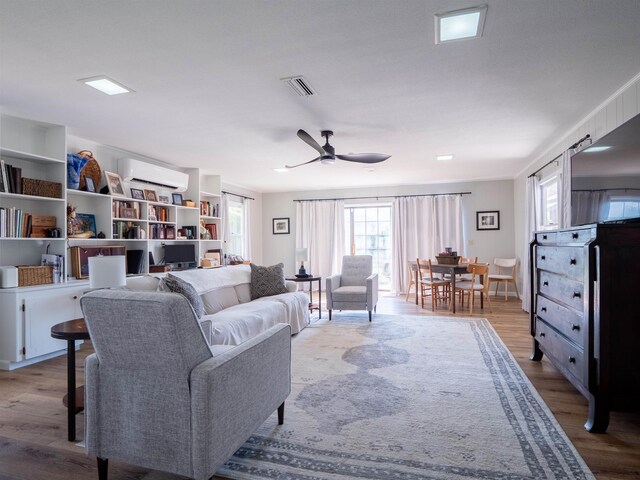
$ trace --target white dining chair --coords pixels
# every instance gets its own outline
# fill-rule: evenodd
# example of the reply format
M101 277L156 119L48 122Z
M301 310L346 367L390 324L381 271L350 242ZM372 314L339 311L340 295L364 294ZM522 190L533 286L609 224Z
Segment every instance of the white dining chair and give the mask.
M508 287L509 283L512 283L515 289L517 298L519 298L519 294L515 277L517 262L517 258L494 258L494 264L496 267L496 273L492 274L489 274L489 283L496 282L495 295L496 297L498 293L498 288L501 283L504 285L504 291L505 301L508 300Z

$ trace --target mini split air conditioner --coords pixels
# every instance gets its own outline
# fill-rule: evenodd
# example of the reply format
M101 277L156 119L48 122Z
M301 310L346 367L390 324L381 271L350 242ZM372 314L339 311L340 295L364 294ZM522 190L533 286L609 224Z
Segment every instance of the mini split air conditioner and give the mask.
M119 172L124 181L142 183L178 192L183 192L188 188L189 176L185 173L134 159L128 158L123 158L118 161Z

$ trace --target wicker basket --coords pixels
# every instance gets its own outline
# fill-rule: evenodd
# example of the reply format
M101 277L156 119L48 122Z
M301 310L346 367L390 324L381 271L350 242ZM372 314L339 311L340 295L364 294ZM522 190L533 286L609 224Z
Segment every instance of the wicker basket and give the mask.
M457 265L459 262L461 257L459 256L436 256L436 259L438 264L449 265Z
M92 178L93 182L95 191L98 191L101 178L101 170L97 160L93 157L93 153L89 150L83 150L77 153L77 155L84 157L88 159L88 161L80 172L79 189L84 191L86 188L86 177Z
M53 284L53 265L41 266L18 266L18 284L20 287L25 286L31 286L47 284Z
M55 198L62 198L62 185L61 183L29 178L22 178L22 193L26 195Z

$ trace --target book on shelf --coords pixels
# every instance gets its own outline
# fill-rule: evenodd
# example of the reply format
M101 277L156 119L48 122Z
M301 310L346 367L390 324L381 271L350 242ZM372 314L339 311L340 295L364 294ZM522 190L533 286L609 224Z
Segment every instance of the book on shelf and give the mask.
M0 207L0 238L29 238L32 234L32 215L16 207Z

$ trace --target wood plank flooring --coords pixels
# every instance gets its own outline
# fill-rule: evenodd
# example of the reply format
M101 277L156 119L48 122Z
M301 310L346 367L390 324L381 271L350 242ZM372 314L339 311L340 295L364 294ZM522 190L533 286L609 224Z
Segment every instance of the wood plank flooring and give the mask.
M60 399L66 392L66 356L60 357L9 372L0 371L0 480L50 479L81 480L98 478L95 460L86 456L83 448L66 440L66 411ZM478 314L487 318L552 411L567 434L598 479L607 480L640 479L640 415L613 412L607 434L590 434L583 427L587 413L587 401L557 371L545 358L542 362L530 362L531 343L527 315L522 311L518 300L492 297L493 313L486 311ZM378 313L417 315L449 315L444 309L432 313L429 308L423 309L401 297L382 296L378 305ZM109 478L113 480L142 478L150 471L111 460ZM90 343L85 343L77 353L78 378L82 378L84 357L92 352ZM77 415L77 439L83 439L83 416ZM323 318L327 313L323 307Z

